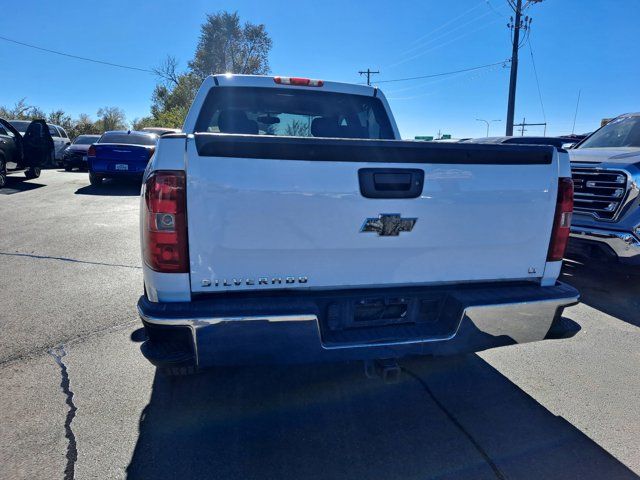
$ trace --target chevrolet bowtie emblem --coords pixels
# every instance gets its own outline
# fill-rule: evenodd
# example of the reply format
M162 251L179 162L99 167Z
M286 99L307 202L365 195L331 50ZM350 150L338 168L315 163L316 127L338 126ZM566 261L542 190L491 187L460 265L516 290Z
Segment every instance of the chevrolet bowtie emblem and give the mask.
M361 228L359 232L374 232L381 236L398 236L400 232L411 232L418 218L402 218L400 214L381 214L376 218L367 218Z

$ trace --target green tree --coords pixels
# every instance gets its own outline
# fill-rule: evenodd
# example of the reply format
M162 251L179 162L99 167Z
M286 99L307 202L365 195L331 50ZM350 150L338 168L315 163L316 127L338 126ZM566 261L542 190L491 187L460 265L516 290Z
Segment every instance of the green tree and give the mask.
M294 120L286 126L285 131L286 136L301 136L306 137L310 136L310 131L308 123L300 120Z
M24 98L15 103L13 107L0 106L0 117L8 120L15 119L22 120L45 119L46 121L63 127L71 139L83 134L98 134L103 132L105 124L116 129L126 128L126 124L124 112L121 109L113 107L105 107L98 112L101 119L95 123L88 114L81 113L75 120L61 109L50 112L47 116L39 107L28 104Z
M171 81L166 81L156 86L152 96L151 117L157 122L157 126L161 126L174 128L181 127L185 117L201 82L193 73L186 73L176 76L175 84Z
M97 112L98 119L96 123L96 126L101 132L113 130L121 130L127 128L125 113L120 107L102 107Z
M152 95L151 115L140 119L136 119L135 128L151 126L178 128L182 126L185 117L199 87L205 77L213 73L264 74L269 72L268 55L272 46L272 42L263 24L258 25L247 22L242 25L238 14L224 11L209 15L201 26L200 37L193 60L189 61L187 72L178 72L178 61L169 55L155 71L160 80Z
M223 11L215 14L208 14L205 23L201 25L201 33L194 58L189 64L192 73L196 75L200 80L211 74L230 72L240 74L265 74L269 72L268 56L272 46L272 42L263 24L257 25L247 22L242 26L237 12L231 13Z
M140 130L146 127L152 127L156 125L156 123L153 117L149 116L148 117L144 117L140 118L137 117L132 120L132 129L135 130Z
M32 120L37 118L40 119L46 118L44 111L37 107L26 103L26 98L22 98L11 108L4 106L0 107L0 117L9 120L13 119L20 120Z
M73 139L79 135L88 134L98 134L103 133L99 129L95 122L86 114L80 114L78 118L74 123L72 127L68 132L69 136Z
M51 112L46 118L46 121L53 124L61 126L68 133L72 128L75 123L70 116L66 114L63 110L59 109Z

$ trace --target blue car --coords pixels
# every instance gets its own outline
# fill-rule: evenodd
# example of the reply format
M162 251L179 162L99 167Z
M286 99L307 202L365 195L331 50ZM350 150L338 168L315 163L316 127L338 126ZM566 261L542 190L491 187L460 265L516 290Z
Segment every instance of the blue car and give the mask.
M89 178L91 185L101 185L104 178L137 178L141 179L148 162L154 153L158 135L151 133L136 131L107 131L88 149L88 162Z

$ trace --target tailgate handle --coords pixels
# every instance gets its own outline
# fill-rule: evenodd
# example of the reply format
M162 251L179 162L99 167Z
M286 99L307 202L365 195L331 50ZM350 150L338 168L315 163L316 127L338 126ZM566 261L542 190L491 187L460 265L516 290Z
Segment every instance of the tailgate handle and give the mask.
M362 195L366 198L416 198L420 196L422 192L424 179L424 171L420 169L393 169L367 168L358 170L360 190Z

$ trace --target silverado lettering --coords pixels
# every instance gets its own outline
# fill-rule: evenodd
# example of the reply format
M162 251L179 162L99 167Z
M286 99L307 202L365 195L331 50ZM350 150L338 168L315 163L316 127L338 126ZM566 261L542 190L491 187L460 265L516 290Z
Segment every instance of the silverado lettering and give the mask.
M226 287L246 285L247 286L277 284L291 284L298 283L303 284L308 282L308 277L297 277L289 276L287 277L274 277L270 278L266 277L261 277L256 280L254 279L238 279L234 278L229 280L225 279L216 279L212 281L207 279L202 280L202 286L212 286L217 287L222 286Z

